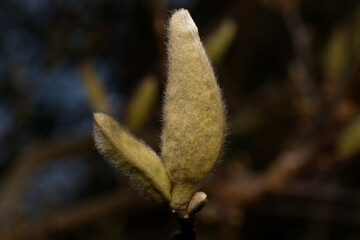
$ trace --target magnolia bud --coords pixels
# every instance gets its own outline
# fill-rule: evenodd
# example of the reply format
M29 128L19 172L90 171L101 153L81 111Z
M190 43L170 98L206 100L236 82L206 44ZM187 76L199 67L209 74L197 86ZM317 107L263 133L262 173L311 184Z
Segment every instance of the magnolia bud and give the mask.
M168 33L169 37L168 47L169 61L168 83L165 95L165 101L163 119L164 125L162 133L162 158L173 185L171 206L176 207L183 207L187 205L194 193L197 184L205 178L215 165L220 153L224 138L225 126L225 116L221 93L216 81L213 70L200 40L197 28L188 11L181 9L173 14L170 20Z
M171 198L170 191L171 187L171 183L166 171L160 159L157 154L144 144L136 139L121 128L119 124L112 118L102 113L95 113L94 118L95 122L94 127L94 137L96 145L101 154L115 167L129 177L132 184L145 195L159 202L169 202Z

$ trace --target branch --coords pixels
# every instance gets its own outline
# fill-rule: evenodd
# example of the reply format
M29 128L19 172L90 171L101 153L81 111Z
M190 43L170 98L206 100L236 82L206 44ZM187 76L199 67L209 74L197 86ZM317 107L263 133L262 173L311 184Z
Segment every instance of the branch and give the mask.
M174 239L179 240L194 240L196 239L195 230L195 224L194 226L195 221L195 217L183 218L177 217L178 221L181 227L181 232L175 233Z

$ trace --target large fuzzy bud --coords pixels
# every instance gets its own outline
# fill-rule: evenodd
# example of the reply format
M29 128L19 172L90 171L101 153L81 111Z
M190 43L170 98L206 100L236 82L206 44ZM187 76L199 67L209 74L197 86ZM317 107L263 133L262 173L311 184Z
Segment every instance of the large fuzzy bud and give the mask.
M173 184L171 205L175 208L186 207L192 196L198 183L202 181L212 169L219 157L224 138L225 124L225 118L224 107L220 91L212 68L199 37L197 27L187 10L182 9L175 12L170 19L168 34L169 40L168 44L169 62L168 82L166 92L163 118L164 124L162 135L162 158Z

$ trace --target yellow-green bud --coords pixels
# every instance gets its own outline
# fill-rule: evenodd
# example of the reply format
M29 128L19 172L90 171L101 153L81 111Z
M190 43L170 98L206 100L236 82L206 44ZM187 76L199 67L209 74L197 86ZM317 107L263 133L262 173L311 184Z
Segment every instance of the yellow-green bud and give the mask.
M95 112L94 117L95 122L94 127L94 137L96 145L101 154L116 168L121 171L130 178L131 182L145 195L155 200L162 202L168 202L171 198L170 189L171 191L171 183L163 164L157 154L144 144L122 129L118 123L113 119L105 114Z
M343 131L340 136L338 140L336 151L338 156L344 159L351 157L360 152L360 114L356 116L355 116L345 129Z
M225 114L221 94L212 68L199 37L197 28L187 10L181 9L173 14L170 20L168 34L169 40L168 44L169 62L168 83L165 95L164 116L164 125L162 133L162 159L173 183L172 200L171 204L174 208L187 205L194 193L197 184L205 178L215 165L220 153L223 142L225 129Z
M214 65L221 63L223 59L235 37L237 32L237 25L235 21L231 19L225 19L217 29L209 36L207 38L205 42L205 46L207 50L207 53L211 60Z
M89 102L92 108L96 111L111 112L111 106L109 102L107 97L107 93L105 88L101 82L101 80L98 75L94 66L88 61L84 61L80 66L81 75L82 75L83 84L87 93Z
M144 126L150 117L153 110L155 104L158 98L159 88L158 80L154 77L150 75L150 76L145 77L138 87L136 91L130 100L126 110L124 119L124 123L126 127L130 132L135 133L139 132Z

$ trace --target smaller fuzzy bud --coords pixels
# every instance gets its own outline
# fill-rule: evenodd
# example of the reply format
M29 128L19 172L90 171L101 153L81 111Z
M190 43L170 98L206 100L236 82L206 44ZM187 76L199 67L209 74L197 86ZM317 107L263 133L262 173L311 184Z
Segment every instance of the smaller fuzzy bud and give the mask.
M154 200L161 202L169 202L171 198L170 191L171 187L171 183L166 171L160 159L154 151L122 129L118 123L113 119L105 114L95 112L94 117L95 122L94 127L94 137L96 146L102 155L116 168L128 176L132 184L142 193L146 196Z

